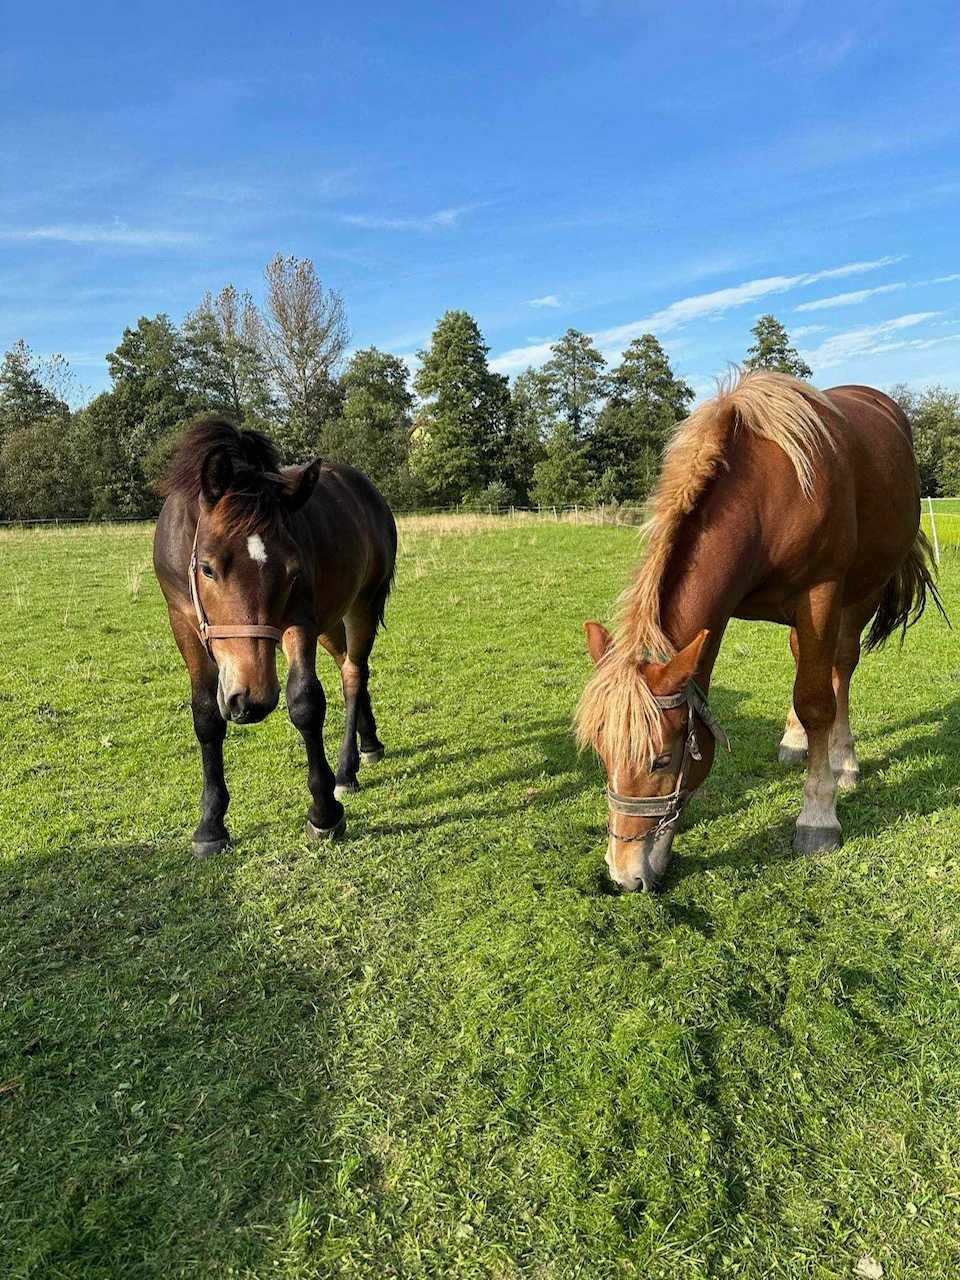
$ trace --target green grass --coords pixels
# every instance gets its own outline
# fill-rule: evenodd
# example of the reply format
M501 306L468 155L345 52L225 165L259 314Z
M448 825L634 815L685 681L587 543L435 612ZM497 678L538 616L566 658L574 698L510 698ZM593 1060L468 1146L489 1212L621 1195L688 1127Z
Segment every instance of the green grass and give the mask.
M784 630L734 623L724 644L712 699L734 743L688 815L665 897L615 897L604 889L601 774L571 743L569 717L587 673L580 621L606 615L638 552L634 530L536 523L437 537L424 522L408 527L387 630L374 653L374 700L389 753L349 803L350 837L336 848L308 846L301 834L307 802L301 741L283 714L227 738L233 850L205 864L188 855L200 784L185 678L148 565L150 531L145 526L0 535L0 1275L13 1278L329 1277L670 1278L850 1277L863 1255L878 1258L888 1279L960 1274L960 710L957 642L935 616L860 669L856 710L865 781L840 807L847 842L838 853L809 861L790 852L801 781L775 762L792 674ZM948 555L941 582L954 617L960 618L960 561ZM336 747L340 699L328 665L322 670L333 708L327 742Z

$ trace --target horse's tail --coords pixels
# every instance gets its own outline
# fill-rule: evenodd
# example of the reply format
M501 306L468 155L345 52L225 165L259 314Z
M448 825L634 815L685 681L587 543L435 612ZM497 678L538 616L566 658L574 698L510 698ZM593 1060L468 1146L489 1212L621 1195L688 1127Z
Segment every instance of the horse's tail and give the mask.
M924 532L920 528L910 552L887 583L864 644L865 651L870 651L880 647L895 631L900 630L902 644L908 627L914 625L921 617L926 607L928 594L949 627L950 623L935 581L931 546Z
M385 615L387 601L394 583L396 568L396 559L398 548L398 536L395 518L388 504L381 498L387 519L387 541L389 553L389 567L385 578L377 589L374 598L374 606L379 628L386 628Z

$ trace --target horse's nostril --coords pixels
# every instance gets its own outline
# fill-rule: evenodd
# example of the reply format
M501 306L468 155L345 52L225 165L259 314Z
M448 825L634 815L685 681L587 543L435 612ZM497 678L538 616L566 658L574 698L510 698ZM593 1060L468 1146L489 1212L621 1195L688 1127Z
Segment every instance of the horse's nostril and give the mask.
M231 719L240 722L246 718L249 707L249 691L244 689L231 694L227 700L227 707Z

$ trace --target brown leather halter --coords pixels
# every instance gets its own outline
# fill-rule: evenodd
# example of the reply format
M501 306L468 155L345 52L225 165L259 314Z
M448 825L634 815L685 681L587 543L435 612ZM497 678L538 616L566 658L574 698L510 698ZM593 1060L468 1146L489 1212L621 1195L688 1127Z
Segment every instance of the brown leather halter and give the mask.
M189 589L197 620L197 631L202 644L209 657L215 661L208 642L213 639L242 638L267 639L279 644L284 633L281 629L263 624L211 624L208 620L199 593L198 568L198 555L199 519L194 536L188 575Z
M654 840L665 831L677 825L685 804L693 793L686 785L690 761L702 759L697 737L696 718L700 718L717 741L729 748L729 740L709 706L706 696L695 681L691 679L683 689L676 693L655 696L656 703L662 711L687 706L687 726L681 762L675 789L666 796L638 797L624 796L607 786L607 796L610 813L633 817L656 818L660 820L653 830L631 835L617 834L608 820L608 833L622 843L626 843Z

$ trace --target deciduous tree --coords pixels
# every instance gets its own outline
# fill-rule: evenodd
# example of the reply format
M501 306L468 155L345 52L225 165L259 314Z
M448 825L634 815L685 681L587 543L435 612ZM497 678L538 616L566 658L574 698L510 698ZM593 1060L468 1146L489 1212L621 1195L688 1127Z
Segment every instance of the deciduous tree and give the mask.
M318 451L323 425L339 413L341 399L335 377L349 338L345 307L340 294L323 286L310 259L278 254L265 269L267 291L265 312L259 323L258 345L285 419L278 439L289 461L304 461Z

